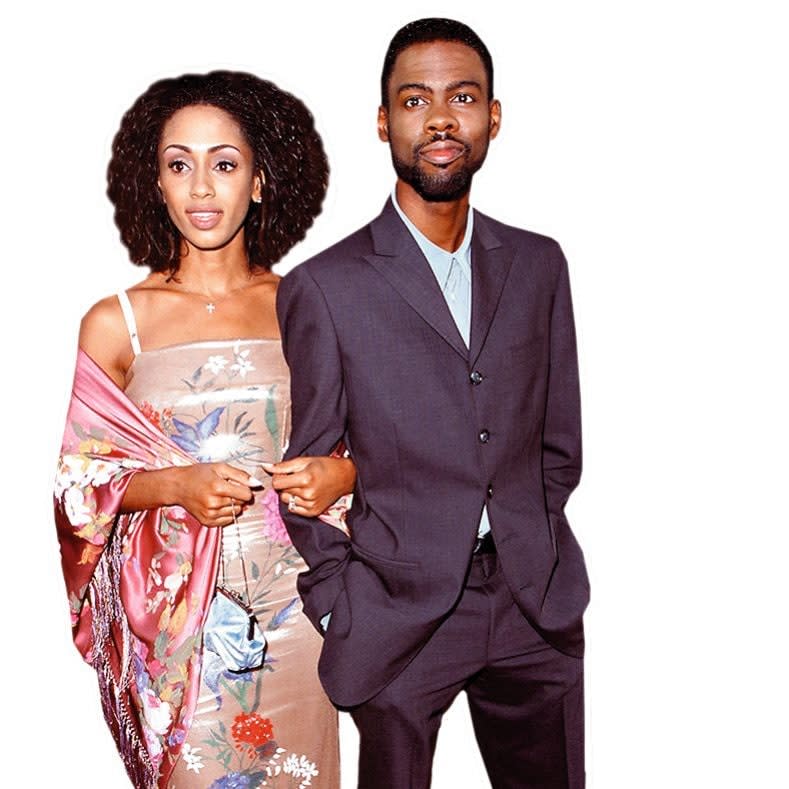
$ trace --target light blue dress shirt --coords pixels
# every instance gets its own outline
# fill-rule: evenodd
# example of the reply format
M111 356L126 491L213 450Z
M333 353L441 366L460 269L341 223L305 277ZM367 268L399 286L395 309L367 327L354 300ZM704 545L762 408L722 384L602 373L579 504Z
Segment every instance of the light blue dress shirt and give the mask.
M469 208L464 238L456 251L449 252L431 242L409 219L400 208L394 188L391 197L395 209L423 253L441 289L458 330L468 348L470 342L472 289L471 284L471 242L473 230L473 210ZM483 508L478 529L478 537L482 537L490 531L490 526L486 507Z

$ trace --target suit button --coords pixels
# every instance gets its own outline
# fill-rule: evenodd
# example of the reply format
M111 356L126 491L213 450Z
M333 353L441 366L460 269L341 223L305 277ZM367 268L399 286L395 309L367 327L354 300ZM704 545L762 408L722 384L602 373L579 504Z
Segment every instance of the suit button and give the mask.
M490 435L489 431L486 429L484 429L479 432L478 436L480 443L486 443L489 441Z
M489 499L493 497L493 488L492 484L489 484L487 488L487 496Z
M469 376L472 385L478 385L484 380L482 375L479 371L475 370Z

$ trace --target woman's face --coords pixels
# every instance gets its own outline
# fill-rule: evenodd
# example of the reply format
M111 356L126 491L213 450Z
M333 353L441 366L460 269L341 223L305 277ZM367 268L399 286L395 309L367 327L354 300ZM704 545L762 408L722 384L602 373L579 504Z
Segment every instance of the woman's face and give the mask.
M159 184L170 218L188 245L206 251L226 248L230 245L239 245L243 249L243 225L251 200L260 200L262 175L254 170L253 153L236 120L225 111L211 105L193 105L178 110L166 123L162 132L158 152Z

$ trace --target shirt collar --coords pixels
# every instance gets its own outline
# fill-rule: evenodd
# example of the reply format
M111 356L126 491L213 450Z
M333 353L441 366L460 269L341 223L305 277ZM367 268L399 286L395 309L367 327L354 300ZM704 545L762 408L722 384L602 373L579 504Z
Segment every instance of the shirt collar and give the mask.
M396 188L392 189L391 199L396 211L429 262L442 286L448 275L451 262L453 258L458 260L465 272L469 282L471 281L471 257L470 252L473 229L473 219L474 211L469 207L464 237L459 247L453 252L449 252L438 246L431 241L413 224L400 207L396 195Z

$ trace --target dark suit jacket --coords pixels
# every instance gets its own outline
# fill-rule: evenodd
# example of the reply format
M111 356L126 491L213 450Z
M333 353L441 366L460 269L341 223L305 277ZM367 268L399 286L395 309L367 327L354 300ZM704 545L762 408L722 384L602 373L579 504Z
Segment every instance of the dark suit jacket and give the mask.
M320 677L334 703L351 707L375 695L408 664L460 597L483 507L486 503L505 578L522 612L556 648L580 656L583 646L581 617L589 598L584 560L563 513L567 498L579 480L581 465L580 414L575 340L567 265L556 241L507 226L476 212L472 245L471 349L466 349L427 261L389 201L380 216L367 226L293 270L279 285L278 311L292 382L292 434L287 456L327 454L343 438L358 468L357 491L348 517L352 538L321 522L283 512L290 535L311 569L298 578L305 612L316 627L327 612L332 612L319 666Z

